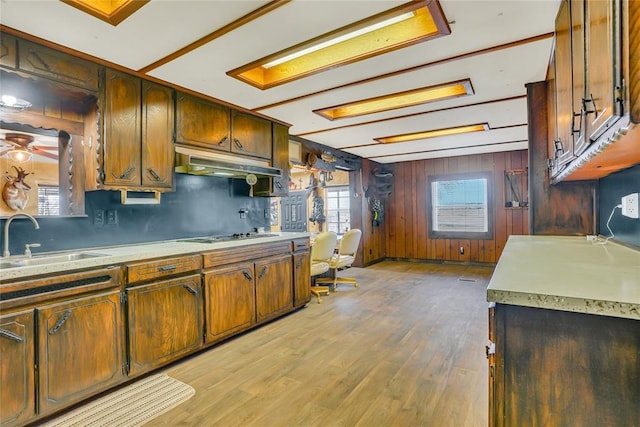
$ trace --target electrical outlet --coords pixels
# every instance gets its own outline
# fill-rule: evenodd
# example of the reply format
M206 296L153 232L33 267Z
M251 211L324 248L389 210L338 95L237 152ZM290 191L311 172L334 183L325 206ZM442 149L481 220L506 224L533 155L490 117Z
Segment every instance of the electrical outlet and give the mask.
M94 225L101 226L103 226L105 222L105 211L102 209L96 209L95 211L94 209L93 221Z
M118 223L118 217L117 210L113 209L110 209L106 211L106 223L110 225L117 225Z
M638 219L639 217L639 193L632 193L622 197L622 215L626 216L626 217Z

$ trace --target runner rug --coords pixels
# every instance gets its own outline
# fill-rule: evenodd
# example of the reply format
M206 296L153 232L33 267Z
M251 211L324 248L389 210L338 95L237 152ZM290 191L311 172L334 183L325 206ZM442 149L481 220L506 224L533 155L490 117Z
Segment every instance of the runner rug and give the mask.
M129 427L140 426L175 407L192 397L195 393L194 389L190 386L164 374L158 374L143 379L89 403L42 425L46 427L96 427L100 426L109 427Z

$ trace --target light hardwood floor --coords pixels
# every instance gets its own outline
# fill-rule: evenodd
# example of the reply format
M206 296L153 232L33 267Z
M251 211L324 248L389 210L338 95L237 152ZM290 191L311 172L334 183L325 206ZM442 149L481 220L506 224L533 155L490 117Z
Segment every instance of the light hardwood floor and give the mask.
M364 269L352 268L340 274L360 278L360 289L342 285L338 293L325 297L319 306L314 300L306 308L222 344L165 370L169 375L193 386L197 393L190 400L149 423L149 426L392 426L487 426L487 362L483 351L487 341L487 316L486 287L493 269L489 267L429 264L386 261Z

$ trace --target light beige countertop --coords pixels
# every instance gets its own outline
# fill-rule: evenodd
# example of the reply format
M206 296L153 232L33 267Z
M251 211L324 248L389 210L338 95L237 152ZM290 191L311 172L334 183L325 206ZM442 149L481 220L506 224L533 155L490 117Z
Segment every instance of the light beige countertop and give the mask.
M589 241L585 237L561 236L511 236L499 260L487 289L487 301L498 303L627 318L640 320L640 252L612 242L605 244Z
M88 268L119 264L147 259L184 255L194 253L200 253L223 248L228 248L290 240L309 237L309 233L296 233L290 232L276 233L268 232L270 236L211 243L203 243L187 242L182 239L167 241L98 248L77 249L70 251L58 252L60 254L86 252L103 256L98 256L49 264L26 266L0 269L0 283L10 280L31 276L62 272ZM53 253L33 253L34 258L53 255ZM9 258L0 258L0 261L5 261Z

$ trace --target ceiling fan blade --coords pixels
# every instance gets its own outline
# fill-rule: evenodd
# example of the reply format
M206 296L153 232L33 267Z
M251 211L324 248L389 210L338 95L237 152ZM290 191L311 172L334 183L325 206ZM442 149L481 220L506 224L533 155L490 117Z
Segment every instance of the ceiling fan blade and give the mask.
M4 156L6 154L13 149L9 149L7 150L1 151L0 153L0 157Z
M39 151L34 151L33 154L45 157L56 160L60 159L59 158L57 154L50 153L45 151L43 151L37 150Z
M50 146L30 146L35 150L43 150L54 151L58 151L58 147Z

